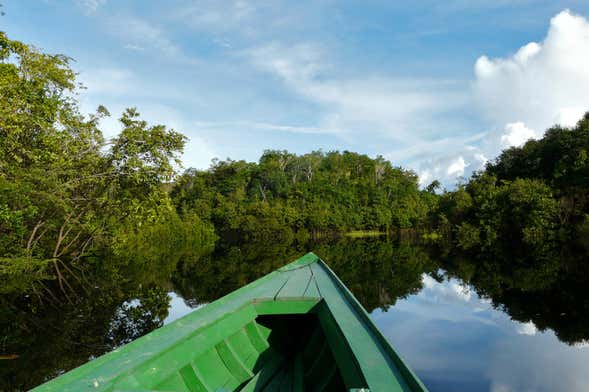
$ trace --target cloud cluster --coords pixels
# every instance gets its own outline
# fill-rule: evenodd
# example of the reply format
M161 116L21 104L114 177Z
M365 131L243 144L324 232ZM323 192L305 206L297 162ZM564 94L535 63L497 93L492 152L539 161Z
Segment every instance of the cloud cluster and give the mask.
M516 328L516 333L520 334L521 335L526 335L531 336L535 335L538 331L537 327L535 325L532 321L528 321L530 322L523 323L519 323Z
M249 24L256 13L256 6L254 3L242 0L234 0L221 2L214 0L200 0L188 3L174 10L174 17L190 26L199 30L205 30L217 32L224 32L238 28L243 28L245 23Z
M556 123L566 126L572 126L589 107L589 23L585 18L565 10L551 19L548 34L542 43L531 42L523 46L512 56L505 58L490 59L485 56L480 57L475 63L475 94L484 113L493 122L502 124L518 122L522 122L531 129L542 130Z
M541 43L531 42L521 47L512 56L491 59L486 56L479 57L474 66L473 98L477 103L490 129L485 136L475 143L466 143L453 151L422 162L419 171L423 185L429 180L437 177L450 187L457 177L467 176L483 167L487 160L496 157L502 149L521 146L528 140L541 137L546 129L556 124L569 127L574 125L589 108L589 22L583 17L566 10L553 17L546 37Z
M315 25L325 27L325 19L319 20L323 12L310 12L312 7L293 7L306 15L303 23L279 19L286 2L270 1L262 4L241 0L232 0L222 4L209 0L203 0L175 7L155 23L136 15L121 17L112 14L106 27L121 40L122 47L148 55L172 58L178 63L193 66L206 71L218 68L214 78L258 83L247 95L262 97L265 86L280 95L286 103L272 107L261 101L251 102L252 106L264 106L266 111L253 109L251 113L228 113L226 117L205 115L197 121L195 113L184 114L186 123L217 132L220 128L227 134L238 128L250 130L252 135L272 131L287 134L311 134L322 138L322 146L345 147L382 155L394 162L416 170L423 186L437 178L449 188L461 177L467 177L493 159L505 148L521 145L530 139L541 137L545 129L556 123L571 127L589 107L589 21L567 10L553 16L544 40L524 44L512 54L496 58L481 56L476 60L470 80L455 80L400 77L387 69L354 71L338 55L334 42L311 34L287 34L286 30L299 32ZM205 36L226 48L217 53L224 58L190 58L175 39L178 25L187 27L201 39ZM96 91L113 96L131 95L126 84L140 85L137 80L110 69L95 74L89 81ZM107 0L76 0L80 6L92 13L105 4ZM292 113L303 114L301 118L284 113L291 102L301 105ZM307 138L305 148L317 148L316 138ZM222 75L237 69L246 76ZM237 86L231 96L243 93Z
M478 297L474 298L469 288L459 281L454 279L450 279L442 284L438 282L430 276L426 274L421 275L424 288L421 295L427 299L436 303L457 303L468 302L472 299L478 299Z
M523 122L519 121L518 122L505 124L504 132L500 138L502 148L519 147L526 143L528 140L537 138L539 136L537 132L531 129L527 128Z
M503 58L481 57L475 62L473 87L470 91L459 84L440 80L416 80L366 75L360 78L340 77L321 48L310 44L286 46L275 43L250 49L246 55L259 68L277 76L294 92L320 105L322 114L317 128L328 130L350 140L384 137L393 147L384 155L393 160L401 159L419 172L423 186L437 177L446 185L451 187L459 177L468 177L473 171L482 169L487 161L497 156L502 149L523 145L527 140L541 137L545 129L557 123L566 126L573 126L589 107L589 21L566 10L552 18L546 38L541 43L531 42L523 46L513 55ZM438 137L451 131L452 126L444 123L447 114L468 109L469 101L475 101L488 127L483 137Z

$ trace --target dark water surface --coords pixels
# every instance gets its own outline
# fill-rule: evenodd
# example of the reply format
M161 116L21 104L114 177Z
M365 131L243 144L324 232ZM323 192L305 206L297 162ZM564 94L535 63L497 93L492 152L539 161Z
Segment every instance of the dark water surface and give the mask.
M335 242L300 246L275 243L228 245L220 244L214 254L207 258L171 266L164 261L159 266L131 265L123 269L102 262L80 275L79 296L66 301L46 299L41 303L30 298L7 293L1 295L2 354L17 355L17 358L0 360L0 391L26 390L174 320L273 270L310 250L320 255L338 275L370 313L375 323L431 391L589 391L589 304L587 291L589 280L587 263L570 257L554 260L490 260L451 256L448 252L384 239L342 239Z

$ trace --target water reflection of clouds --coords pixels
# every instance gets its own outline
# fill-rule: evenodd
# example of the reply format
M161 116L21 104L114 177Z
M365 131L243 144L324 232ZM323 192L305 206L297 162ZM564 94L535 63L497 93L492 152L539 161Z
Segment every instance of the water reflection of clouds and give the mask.
M203 304L194 308L187 305L184 299L177 294L173 292L169 292L168 295L171 299L169 305L169 311L168 315L164 321L164 325L166 325L205 305Z
M538 331L536 327L532 321L525 323L518 323L520 324L516 326L516 331L518 334L525 335L535 335Z
M573 347L560 343L552 332L539 333L534 336L523 336L517 339L504 340L496 342L491 356L492 360L485 374L492 380L491 391L495 392L520 391L587 391L589 387L589 350L579 350Z
M424 274L422 278L424 289L424 293L428 299L436 300L434 302L453 302L457 300L467 302L472 298L470 288L454 280L447 281L447 284L441 285L435 279L428 275Z
M387 312L376 310L371 314L378 326L423 380L431 391L445 391L460 390L501 392L514 391L586 391L589 384L589 351L566 345L558 340L552 331L539 332L533 322L521 323L511 320L508 315L492 307L489 300L482 298L455 279L444 280L441 284L428 275L423 275L424 289L417 294L400 301Z

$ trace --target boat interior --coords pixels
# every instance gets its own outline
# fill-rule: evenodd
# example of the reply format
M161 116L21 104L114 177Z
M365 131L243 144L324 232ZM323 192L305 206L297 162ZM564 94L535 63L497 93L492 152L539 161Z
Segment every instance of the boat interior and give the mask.
M200 329L182 342L161 355L139 366L116 383L114 391L185 391L189 392L270 391L368 391L362 372L349 345L324 302L319 299L312 301L305 299L298 302L290 300L253 302L238 311ZM284 315L286 308L291 312Z

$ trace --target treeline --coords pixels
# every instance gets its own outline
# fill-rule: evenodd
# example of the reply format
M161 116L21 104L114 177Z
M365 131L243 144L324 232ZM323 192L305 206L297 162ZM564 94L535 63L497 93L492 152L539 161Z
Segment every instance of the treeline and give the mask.
M521 147L507 149L493 162L489 163L483 171L474 175L466 184L460 185L456 191L443 194L440 200L436 218L439 227L450 228L454 235L455 242L460 248L477 252L498 253L513 255L546 255L553 252L589 250L589 112L572 128L554 127L547 130L543 138L529 141Z
M513 319L523 322L532 322L540 330L553 329L560 340L570 344L586 341L589 303L585 294L588 276L589 243L589 113L573 128L554 127L549 129L541 139L528 141L523 147L506 149L497 159L455 191L442 194L437 215L440 230L451 231L452 245L439 250L443 268L472 286L481 296L491 299L493 305L507 312Z
M392 228L413 228L426 225L429 213L437 199L432 191L420 191L416 173L395 166L381 157L372 160L368 156L346 151L325 153L318 151L302 155L270 150L264 153L257 163L229 160L216 162L207 170L189 170L178 179L171 195L181 213L197 211L202 218L211 221L221 235L236 235L242 238L270 238L274 236L295 236L302 239L318 233L333 232L344 232L350 230L379 230L386 231Z
M442 238L467 251L499 254L545 255L567 246L589 249L589 113L573 128L552 127L540 140L531 140L521 147L505 150L499 157L454 190L436 194L439 183L435 182L421 191L415 173L392 165L381 157L374 159L352 152L314 152L299 156L285 151L266 151L257 163L229 160L216 162L207 170L189 170L177 180L171 192L172 198L180 214L194 212L214 225L218 233L225 238L232 235L242 239L295 237L303 240L314 234L355 230L371 230L412 229L419 234L436 233L432 238Z
M147 275L176 266L168 260L194 260L211 251L217 237L245 240L269 240L303 243L311 238L356 230L392 232L405 229L412 233L436 233L426 238L443 238L466 252L502 256L519 254L544 260L555 252L589 248L589 115L571 129L556 127L549 129L543 138L503 152L499 158L454 191L437 194L438 181L420 190L417 174L392 165L389 161L347 151L317 152L299 155L283 151L267 150L257 162L215 161L208 170L189 169L179 177L174 171L186 137L161 125L148 125L134 108L126 110L120 118L122 132L114 138L106 141L100 129L100 120L110 114L102 106L90 117L81 116L76 98L76 76L66 56L46 54L0 33L0 276L3 282L0 292L40 290L51 291L51 286L73 296L72 281L81 282L78 272L88 265L107 265L115 275L142 273ZM124 274L121 266L133 264Z
M106 140L99 128L100 120L110 113L101 106L95 114L88 117L81 116L76 98L77 87L74 71L69 66L70 59L64 56L45 54L20 42L11 40L0 31L0 265L1 293L34 291L41 297L57 289L70 299L78 292L72 285L83 285L83 268L89 264L108 258L116 260L118 265L141 262L146 270L154 269L163 257L194 257L212 247L214 240L213 228L194 214L186 213L179 216L163 186L174 177L174 167L186 141L184 136L161 125L149 126L134 109L125 110L120 119L123 131L114 139ZM120 272L116 278L125 279Z

